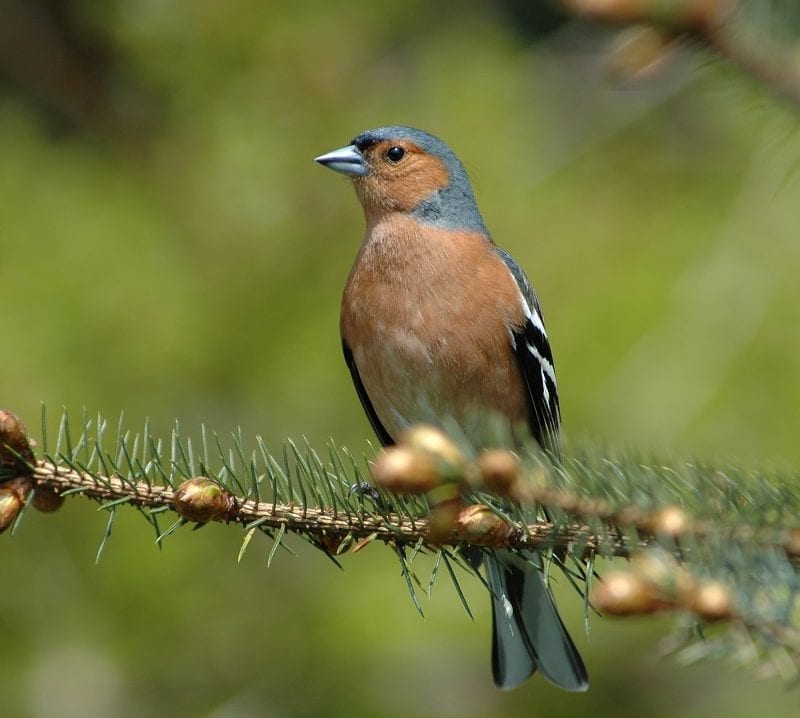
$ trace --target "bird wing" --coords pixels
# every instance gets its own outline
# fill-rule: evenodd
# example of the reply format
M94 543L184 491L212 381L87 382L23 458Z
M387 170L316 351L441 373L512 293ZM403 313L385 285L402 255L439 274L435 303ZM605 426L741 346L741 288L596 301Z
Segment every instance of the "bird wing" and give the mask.
M560 418L560 409L552 353L545 329L539 301L526 275L509 254L496 246L495 251L505 264L519 288L524 312L524 321L521 326L510 327L511 345L526 386L529 409L529 425L533 435L543 448L557 449Z
M348 367L355 387L363 408L373 429L382 445L387 446L395 444L394 440L389 434L381 422L367 393L359 374L352 352L347 342L343 338L342 345L345 360Z

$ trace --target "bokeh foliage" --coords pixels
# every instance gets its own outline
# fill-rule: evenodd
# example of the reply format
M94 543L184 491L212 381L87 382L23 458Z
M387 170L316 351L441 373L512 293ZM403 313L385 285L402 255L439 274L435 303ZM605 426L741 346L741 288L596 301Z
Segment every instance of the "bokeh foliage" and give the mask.
M798 199L796 115L748 79L696 52L679 51L662 73L645 82L620 83L609 76L601 52L607 32L567 23L533 34L503 3L446 3L200 2L147 2L54 3L63 19L20 45L45 60L40 76L10 74L0 85L0 243L2 403L36 425L40 402L113 415L122 409L133 426L150 416L162 434L174 417L226 433L241 425L275 445L292 435L322 446L329 436L358 452L371 437L339 355L337 302L362 231L361 215L347 183L322 172L310 159L371 126L403 122L441 134L465 160L493 236L525 266L541 296L555 352L567 435L747 462L797 464L800 335L795 329L800 296L796 211ZM587 696L565 696L536 679L515 694L498 694L489 679L488 605L480 586L467 586L478 625L473 625L447 589L435 593L422 622L409 602L395 563L369 548L346 562L344 574L301 544L299 561L277 558L266 572L266 545L235 565L240 535L219 526L179 534L159 553L144 522L121 513L101 564L92 563L106 521L88 504L73 500L57 517L29 515L14 538L4 537L5 572L0 597L4 716L529 715L691 716L791 715L798 699L777 684L716 665L688 670L657 660L659 625L594 621L590 641L579 636L594 682ZM70 84L46 78L60 56L87 70L92 101L65 92ZM578 629L582 607L569 588L561 592L568 623ZM47 37L61 37L62 56L47 53ZM6 3L8 19L25 3Z

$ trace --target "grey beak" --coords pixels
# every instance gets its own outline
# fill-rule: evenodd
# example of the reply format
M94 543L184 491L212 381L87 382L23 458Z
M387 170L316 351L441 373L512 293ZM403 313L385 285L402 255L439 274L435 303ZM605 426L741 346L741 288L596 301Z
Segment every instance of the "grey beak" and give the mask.
M350 145L316 157L315 161L337 172L350 176L365 176L368 172L368 167L363 156L358 150L355 145Z

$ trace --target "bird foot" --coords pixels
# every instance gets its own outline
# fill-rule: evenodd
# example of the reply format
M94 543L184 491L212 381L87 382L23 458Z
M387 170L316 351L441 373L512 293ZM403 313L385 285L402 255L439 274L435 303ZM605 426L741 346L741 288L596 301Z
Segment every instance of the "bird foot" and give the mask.
M371 499L376 508L380 511L391 511L391 507L383 498L375 486L365 481L354 483L350 488L349 495L357 495L362 498L367 497Z

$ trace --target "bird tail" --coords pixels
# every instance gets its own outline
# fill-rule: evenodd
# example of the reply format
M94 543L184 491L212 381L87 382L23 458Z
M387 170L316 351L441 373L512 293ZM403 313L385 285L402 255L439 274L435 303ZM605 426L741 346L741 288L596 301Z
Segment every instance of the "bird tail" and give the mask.
M499 688L508 690L517 687L539 669L545 678L562 689L575 692L582 692L588 689L588 674L581 658L558 613L551 594L544 581L541 570L541 557L537 554L525 553L529 563L507 551L496 551L486 559L487 575L493 598L493 635L492 666L495 685Z

